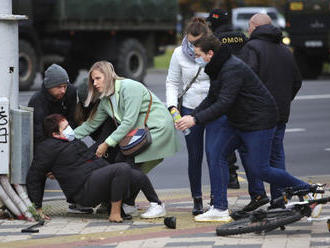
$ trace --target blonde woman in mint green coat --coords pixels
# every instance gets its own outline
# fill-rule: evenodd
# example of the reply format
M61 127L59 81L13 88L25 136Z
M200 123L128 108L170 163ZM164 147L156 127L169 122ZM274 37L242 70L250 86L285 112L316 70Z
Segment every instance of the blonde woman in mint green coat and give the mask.
M102 99L96 111L90 119L74 130L76 138L80 139L87 136L98 128L109 116L113 117L110 101L112 101L116 119L119 124L117 129L98 147L96 154L98 157L102 157L109 146L115 147L124 137L128 132L137 127L143 127L143 124L150 100L149 90L142 84L133 80L120 78L116 74L111 63L105 61L101 61L94 64L90 70L89 76L88 95L85 104L87 106L98 98ZM151 109L147 123L151 133L152 139L152 143L144 152L134 157L135 163L145 163L154 165L166 157L173 156L176 152L178 147L176 136L176 132L171 115L165 106L152 92L152 102ZM148 172L152 167L144 167L144 172Z
M89 71L88 94L84 105L88 107L90 103L100 99L100 102L95 113L92 113L90 118L80 126L74 130L75 137L79 139L87 136L96 130L109 116L116 119L118 125L117 129L110 134L103 143L98 146L96 153L97 157L102 157L110 146L115 147L124 137L128 133L133 129L139 127L143 127L150 100L150 95L148 89L142 84L133 80L121 78L117 76L111 63L105 61L101 61L94 64ZM146 173L162 161L166 157L172 156L176 153L178 146L176 135L176 130L171 116L165 105L161 102L157 96L152 93L152 104L147 124L150 130L152 140L152 144L142 153L134 157L134 161L142 171ZM140 217L145 218L160 217L164 215L165 211L165 207L156 203L151 202L149 209ZM113 114L110 102L112 103L114 114Z

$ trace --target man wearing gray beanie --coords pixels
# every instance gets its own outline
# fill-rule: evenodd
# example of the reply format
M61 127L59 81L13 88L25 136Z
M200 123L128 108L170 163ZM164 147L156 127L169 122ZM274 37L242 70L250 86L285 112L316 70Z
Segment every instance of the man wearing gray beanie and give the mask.
M28 106L34 108L34 117L33 121L34 129L34 151L38 144L46 138L43 129L43 122L46 117L51 114L61 114L67 119L71 127L75 128L77 125L74 120L74 115L77 102L77 95L76 88L70 83L68 75L65 69L56 64L52 64L45 72L42 86L40 90L33 95L29 101ZM92 209L79 206L73 203L69 208L70 212L83 213L90 213ZM46 174L45 179L46 181Z
M34 108L34 147L39 143L45 138L43 131L43 121L45 117L51 114L55 114L55 113L64 115L69 122L72 127L76 127L74 120L74 115L77 99L77 95L75 87L70 83L68 75L65 69L60 66L56 64L52 64L45 72L44 76L44 80L41 89L32 96L27 106Z

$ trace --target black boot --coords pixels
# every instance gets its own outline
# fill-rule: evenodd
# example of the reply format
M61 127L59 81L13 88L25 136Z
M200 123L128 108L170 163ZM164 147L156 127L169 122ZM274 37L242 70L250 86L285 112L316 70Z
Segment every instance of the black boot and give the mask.
M203 213L203 201L201 197L194 197L193 200L193 204L194 204L192 212L193 215L195 216Z

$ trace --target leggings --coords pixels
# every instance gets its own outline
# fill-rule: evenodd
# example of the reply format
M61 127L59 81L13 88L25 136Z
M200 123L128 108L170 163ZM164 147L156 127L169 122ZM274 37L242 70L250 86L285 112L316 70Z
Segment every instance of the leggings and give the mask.
M130 173L131 179L130 177L131 182L130 187L130 195L124 202L130 205L135 205L135 200L140 190L141 190L149 202L155 202L159 204L161 204L161 202L158 197L151 182L147 176L142 171L139 167L138 165L133 165L131 169L130 168Z
M108 165L99 169L94 170L91 174L87 179L82 189L76 196L74 200L77 203L84 206L91 206L95 207L102 202L116 202L124 199L128 197L130 178L130 166L124 163L119 163Z

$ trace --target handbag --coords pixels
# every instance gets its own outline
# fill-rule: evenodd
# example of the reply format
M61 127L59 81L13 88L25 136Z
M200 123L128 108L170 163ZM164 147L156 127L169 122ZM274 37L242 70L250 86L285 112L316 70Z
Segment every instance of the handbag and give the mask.
M144 151L151 145L152 141L151 134L149 129L146 123L148 119L151 108L152 102L152 96L149 90L148 91L150 96L150 100L148 108L144 122L144 127L140 128L136 128L130 131L119 143L119 147L121 152L126 156L135 156L143 152ZM112 109L113 115L114 115L113 105L110 99L110 104ZM113 118L116 125L118 128L118 125L115 119L116 118Z
M183 97L185 94L190 88L197 78L202 68L203 67L199 67L199 68L195 76L194 77L187 86L181 93L178 97L178 101L177 108L180 113L181 113L183 100Z

